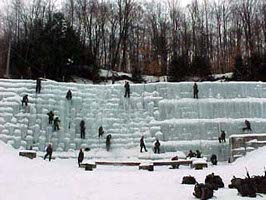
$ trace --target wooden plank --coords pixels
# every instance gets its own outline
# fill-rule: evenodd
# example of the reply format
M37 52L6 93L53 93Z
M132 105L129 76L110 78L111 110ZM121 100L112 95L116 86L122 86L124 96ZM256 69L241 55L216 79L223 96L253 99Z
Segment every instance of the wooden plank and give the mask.
M133 162L127 161L129 162L125 161L121 161L123 162L117 161L96 161L95 163L98 165L107 165L122 166L139 166L141 162Z
M152 163L156 166L170 165L174 166L172 165L190 165L192 164L192 160L180 160L176 161L155 161Z
M142 163L139 161L107 161L95 161L96 165L106 165L123 166L138 166ZM190 165L192 164L192 160L179 160L177 161L154 161L152 162L154 166L158 166L173 165L171 166L180 165Z

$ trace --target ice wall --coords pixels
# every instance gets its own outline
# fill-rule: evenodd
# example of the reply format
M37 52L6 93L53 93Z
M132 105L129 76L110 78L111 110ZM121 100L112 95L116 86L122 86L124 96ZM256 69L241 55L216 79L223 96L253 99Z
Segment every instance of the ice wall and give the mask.
M4 141L11 144L16 148L23 148L27 149L31 147L38 150L43 150L47 143L51 142L57 151L66 151L73 150L83 147L97 148L105 146L105 139L98 139L98 127L102 125L107 133L112 135L112 148L129 148L138 147L140 136L145 135L147 146L151 148L156 138L161 140L165 151L176 151L176 142L182 142L182 149L186 150L193 147L202 149L207 154L212 151L227 151L220 148L213 148L218 145L217 138L221 130L225 130L228 136L232 134L241 133L245 118L251 121L252 133L265 133L266 117L266 84L259 82L208 82L198 83L199 93L199 99L192 99L193 82L175 83L131 84L131 99L124 98L124 86L120 84L108 85L95 85L68 83L61 83L47 80L42 82L41 94L35 95L35 81L29 80L9 80L0 80L0 138ZM60 131L54 132L52 127L48 123L47 113L52 110L61 120ZM86 140L80 139L79 122L85 120L86 132ZM21 106L21 100L24 93L29 95L29 104L27 108ZM71 102L65 99L66 92L70 89L74 97ZM195 142L185 143L195 139L201 143Z

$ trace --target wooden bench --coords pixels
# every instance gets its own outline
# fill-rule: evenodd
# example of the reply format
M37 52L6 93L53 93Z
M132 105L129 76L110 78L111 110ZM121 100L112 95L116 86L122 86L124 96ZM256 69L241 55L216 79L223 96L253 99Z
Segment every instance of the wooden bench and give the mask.
M192 164L192 160L178 160L174 161L155 161L153 162L154 166L158 166L171 165L172 168L174 169L178 169L180 165L186 165L188 166Z
M179 159L181 160L169 161L151 161L151 164L152 162L154 166L164 166L169 165L173 167L171 168L177 168L181 165L188 165L186 166L192 165L192 160ZM122 166L140 166L138 165L143 164L139 161L96 161L95 163L98 165L105 165Z
M207 168L208 166L206 161L204 162L205 161L201 161L197 162L199 161L194 161L192 164L192 168L195 168L197 170L202 170L204 166L205 167Z
M105 165L120 166L138 166L142 163L138 161L96 161L95 163L98 165Z
M143 170L154 171L154 167L153 163L141 163L139 166L139 170Z
M21 156L26 157L31 159L36 158L37 155L35 151L29 150L24 150L26 151L21 151L19 152L19 156Z
M80 168L85 168L86 171L91 171L96 168L97 165L93 162L84 162L80 164Z

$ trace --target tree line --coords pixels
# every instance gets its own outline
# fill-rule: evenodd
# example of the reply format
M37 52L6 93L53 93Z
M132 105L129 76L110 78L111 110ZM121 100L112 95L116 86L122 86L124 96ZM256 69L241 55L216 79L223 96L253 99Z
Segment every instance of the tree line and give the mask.
M99 69L105 69L132 73L134 77L140 77L144 74L159 76L168 76L168 81L180 81L192 76L203 77L217 73L234 72L234 80L266 80L266 2L259 0L237 0L233 1L227 0L212 1L206 0L200 1L194 0L186 6L180 6L178 0L143 2L132 0L116 0L112 1L88 0L65 0L59 8L55 0L10 0L0 15L0 44L2 52L0 50L0 63L4 69L8 46L11 46L10 66L12 72L27 77L45 76L56 80L61 79L63 75L71 75L75 71L95 81L99 78Z

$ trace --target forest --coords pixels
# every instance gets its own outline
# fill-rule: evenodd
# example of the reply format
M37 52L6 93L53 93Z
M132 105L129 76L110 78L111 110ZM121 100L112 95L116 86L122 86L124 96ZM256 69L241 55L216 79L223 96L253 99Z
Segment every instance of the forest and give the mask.
M55 0L9 0L1 7L0 18L0 67L3 75L6 71L7 62L9 62L9 72L15 77L35 78L40 76L56 80L61 80L66 77L76 74L96 82L99 78L99 70L104 69L121 72L131 73L136 81L140 80L142 75L167 76L169 81L182 81L187 80L191 77L199 77L203 79L213 74L233 72L233 80L248 81L259 80L266 81L266 1L258 0L193 0L188 4L184 6L177 0L153 1L121 0L63 0L59 2Z

